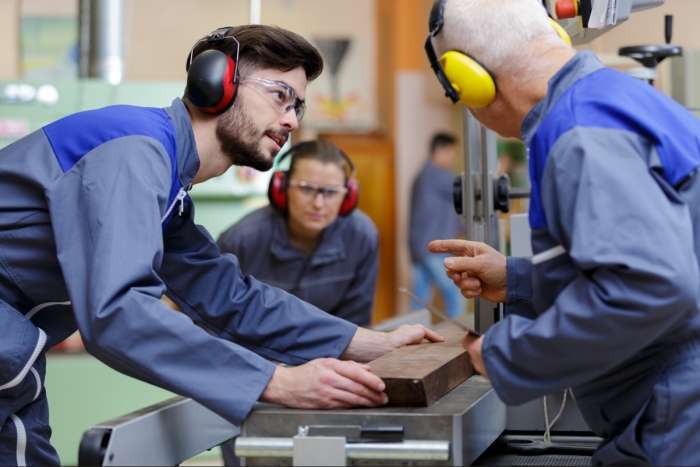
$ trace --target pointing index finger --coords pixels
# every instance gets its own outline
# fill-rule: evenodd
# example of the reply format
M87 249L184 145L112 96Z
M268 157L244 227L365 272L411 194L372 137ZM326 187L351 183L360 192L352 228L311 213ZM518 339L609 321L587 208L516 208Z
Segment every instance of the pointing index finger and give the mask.
M462 255L465 249L464 240L436 240L429 243L428 248L432 253L448 253Z

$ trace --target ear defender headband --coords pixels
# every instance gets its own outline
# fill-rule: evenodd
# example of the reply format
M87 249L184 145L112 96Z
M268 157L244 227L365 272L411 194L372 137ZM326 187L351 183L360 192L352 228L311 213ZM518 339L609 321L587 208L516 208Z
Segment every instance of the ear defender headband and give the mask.
M458 51L448 51L438 59L432 39L437 36L444 24L444 8L446 0L435 0L429 18L429 27L430 33L425 43L425 48L431 67L445 90L446 96L451 99L454 104L460 101L466 106L474 108L482 108L488 106L496 97L497 87L493 74L477 60L469 55ZM571 47L571 40L565 30L549 16L549 19L559 36Z
M200 40L191 48L187 82L187 94L190 101L203 112L212 114L224 111L232 105L236 97L240 78L238 68L240 45L235 37L227 35L233 27L224 27L214 31L205 39ZM235 61L221 50L210 49L201 53L193 60L194 51L198 44L206 40L207 43L221 42L227 39L236 40L237 48Z
M268 192L268 197L270 204L280 212L286 215L288 212L288 199L287 195L289 176L289 171L277 171L273 175L270 181ZM345 178L345 186L347 190L339 212L339 216L344 217L350 215L357 206L359 199L359 183L356 177L356 170L354 165L351 160L343 151L339 149L340 154L347 163L350 170L350 175ZM293 157L294 153L306 142L302 142L293 146L277 160L279 165L286 157Z

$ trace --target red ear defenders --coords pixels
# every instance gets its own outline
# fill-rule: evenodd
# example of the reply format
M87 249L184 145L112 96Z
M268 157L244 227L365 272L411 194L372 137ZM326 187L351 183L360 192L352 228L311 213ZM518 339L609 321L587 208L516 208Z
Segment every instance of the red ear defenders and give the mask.
M288 209L288 201L287 194L289 175L288 171L277 171L273 175L270 181L268 192L268 197L272 206L282 213L287 215ZM340 208L339 216L344 217L350 215L357 206L359 199L359 183L356 177L356 170L351 160L344 152L339 151L343 158L347 163L350 169L350 176L346 176L345 185L347 191ZM298 148L305 143L299 143L291 148L279 159L278 164L286 157L292 157Z
M198 41L191 50L187 81L187 94L190 101L204 113L217 113L225 110L232 105L237 94L239 80L238 65L238 60L240 49L240 45L235 37L226 35L233 27L224 27L214 31L205 39ZM215 49L210 49L201 53L193 60L194 51L197 45L205 40L209 43L219 42L232 38L237 44L237 49L235 61L225 53Z

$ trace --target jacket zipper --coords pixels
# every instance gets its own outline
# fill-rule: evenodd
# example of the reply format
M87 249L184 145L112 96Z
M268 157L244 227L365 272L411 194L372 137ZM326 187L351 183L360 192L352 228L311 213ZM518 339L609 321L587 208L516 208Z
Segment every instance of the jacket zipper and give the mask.
M184 211L184 200L187 195L187 189L181 188L177 195L175 199L161 220L161 224L163 224L170 214L175 207L178 202L180 202L179 213L180 217Z

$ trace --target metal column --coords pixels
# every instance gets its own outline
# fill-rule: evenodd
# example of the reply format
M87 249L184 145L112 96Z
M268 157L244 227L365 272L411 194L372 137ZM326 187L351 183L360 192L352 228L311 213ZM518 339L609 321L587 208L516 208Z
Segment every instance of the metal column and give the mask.
M499 250L499 230L498 216L494 207L494 180L497 175L497 159L496 134L479 124L466 107L463 107L464 154L463 195L463 213L465 218L466 236L468 240L483 242ZM483 333L503 317L503 305L489 302L480 298L474 298L475 330Z
M119 84L122 80L124 72L124 7L123 0L81 0L80 4L79 77L99 77L113 85Z

